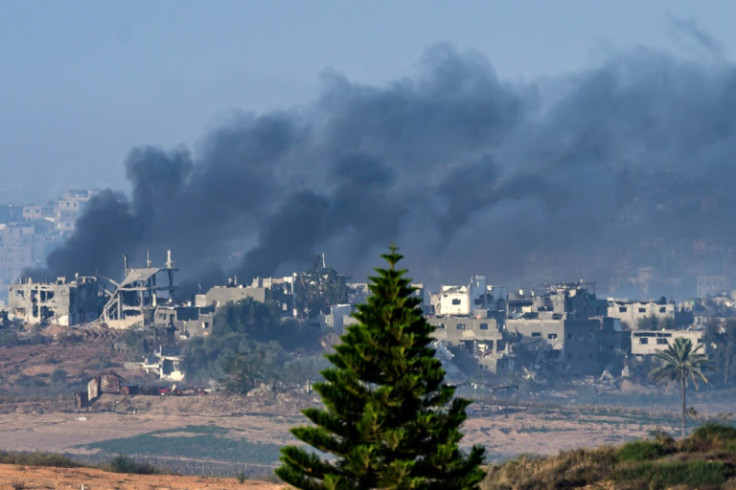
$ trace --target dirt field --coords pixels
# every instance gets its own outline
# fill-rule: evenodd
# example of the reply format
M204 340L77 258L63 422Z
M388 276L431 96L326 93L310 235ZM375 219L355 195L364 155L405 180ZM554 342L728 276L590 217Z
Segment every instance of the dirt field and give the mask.
M70 406L65 410L51 402L0 404L0 441L3 449L22 451L41 450L80 455L105 453L105 441L117 441L107 453L113 455L117 453L166 458L191 458L194 462L260 464L274 464L276 460L256 462L239 459L237 454L224 457L207 457L195 452L187 455L187 441L203 435L220 441L235 439L266 448L276 448L295 441L289 432L290 427L306 422L297 410L319 401L314 397L281 395L241 397L213 395L198 397L168 397L105 395L88 411L74 411ZM615 413L589 413L565 409L522 407L500 407L478 403L464 426L465 437L462 443L485 445L491 459L507 458L521 453L552 454L562 449L620 443L633 438L646 436L648 431L677 424L671 417L625 412ZM160 442L163 449L157 454L146 453L147 442L140 438L147 435ZM167 439L174 441L179 453L164 448ZM139 452L113 450L126 447L138 448ZM199 438L194 445L201 445L206 439ZM130 446L121 445L130 440Z
M212 478L192 476L150 475L135 475L111 473L89 468L63 468L25 467L14 465L0 465L0 489L72 489L76 490L123 489L151 490L176 489L250 489L269 490L286 489L285 485L249 480L243 483L234 478Z

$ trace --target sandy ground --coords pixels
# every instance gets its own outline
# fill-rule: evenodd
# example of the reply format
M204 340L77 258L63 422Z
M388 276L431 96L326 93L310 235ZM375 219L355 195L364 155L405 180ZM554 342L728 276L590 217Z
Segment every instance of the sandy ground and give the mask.
M50 403L32 402L0 405L0 448L17 451L33 451L37 450L83 454L88 451L75 446L104 440L193 425L211 425L244 433L247 440L277 444L294 443L288 429L299 423L298 408L315 401L311 397L272 399L268 402L246 397L130 397L104 395L98 404L89 411L76 411ZM564 410L514 410L485 405L479 413L465 421L463 443L484 445L491 459L496 455L511 455L523 453L551 454L563 449L620 443L631 438L645 436L650 429L658 428L656 422L643 422L630 415L574 415ZM26 467L14 465L0 465L0 488L93 489L229 489L255 488L266 490L284 489L284 485L250 480L242 484L234 478L217 478L193 476L143 475L116 474L88 468L74 469Z
M89 410L75 410L70 403L46 402L0 403L0 449L16 451L47 451L86 455L91 451L77 446L100 441L192 426L213 426L230 430L249 441L281 445L296 442L288 429L307 421L299 413L299 409L320 402L314 395L270 395L258 397L215 396L169 397L105 395ZM636 437L646 437L651 429L672 430L678 423L670 417L658 417L650 413L581 411L565 408L501 407L489 403L475 402L463 428L465 445L479 444L486 447L489 463L524 453L554 454L561 450L606 444L615 445ZM6 465L0 468L0 488L80 488L83 483L85 489L112 488L249 488L276 489L284 486L262 482L239 483L233 478L122 475L90 469L33 468ZM193 473L203 474L196 470L201 461L191 460Z
M77 490L122 489L157 490L172 489L251 489L268 490L287 489L285 485L249 480L240 484L236 478L222 478L195 477L163 475L136 475L111 473L89 468L62 468L28 467L12 465L0 465L0 489L73 489Z
M200 397L165 397L141 396L129 397L105 394L90 410L74 410L70 402L66 408L56 403L29 402L0 405L0 448L18 451L37 451L65 452L82 454L86 451L76 446L111 439L128 437L160 430L169 430L190 425L199 426L211 425L239 431L246 439L253 442L281 444L292 438L287 430L301 420L297 407L305 406L305 399L295 401L287 397L266 402L253 400L246 397L229 397L216 395Z
M187 426L214 426L235 431L248 441L281 445L295 442L288 429L306 421L297 410L319 400L313 397L291 398L286 396L265 401L244 397L228 397L215 395L204 397L126 397L118 395L104 395L91 411L62 410L56 404L30 403L0 405L0 448L21 451L40 450L81 454L90 451L77 446L110 439L128 437L160 430L169 430ZM664 428L661 421L629 414L578 414L563 410L501 410L495 406L478 404L485 408L465 422L463 444L483 444L490 453L510 455L525 453L552 454L564 449L620 443L633 438L646 436L650 430Z

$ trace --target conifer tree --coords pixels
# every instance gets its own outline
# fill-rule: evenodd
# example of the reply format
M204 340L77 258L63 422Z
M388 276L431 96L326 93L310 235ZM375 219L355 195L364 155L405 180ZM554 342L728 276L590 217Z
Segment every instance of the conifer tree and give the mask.
M325 409L309 408L302 412L315 425L292 428L293 435L319 451L315 452L303 446L282 447L281 466L275 471L281 479L297 488L310 489L359 489L380 488L457 489L476 488L485 475L481 467L484 449L475 445L467 455L457 446L462 437L460 426L466 418L465 410L470 401L454 397L455 388L444 383L445 373L430 344L433 327L426 322L405 270L396 269L396 265L402 257L394 245L384 257L390 266L386 269L375 269L378 275L370 278L371 295L354 316L359 322L348 327L334 353L326 356L333 366L322 372L325 381L313 387L321 396Z

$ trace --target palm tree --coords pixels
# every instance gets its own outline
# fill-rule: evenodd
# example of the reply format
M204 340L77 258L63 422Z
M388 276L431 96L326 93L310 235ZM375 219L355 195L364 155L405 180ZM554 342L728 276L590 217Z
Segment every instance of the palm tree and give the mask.
M682 410L682 437L685 437L686 427L686 390L688 378L691 378L696 389L698 389L697 380L701 380L705 383L709 382L703 371L710 368L707 356L699 351L702 347L702 343L693 349L692 342L688 339L680 337L675 339L675 343L668 345L667 349L656 353L655 356L663 361L663 365L651 371L648 375L656 382L664 381L673 382L679 382L681 388Z

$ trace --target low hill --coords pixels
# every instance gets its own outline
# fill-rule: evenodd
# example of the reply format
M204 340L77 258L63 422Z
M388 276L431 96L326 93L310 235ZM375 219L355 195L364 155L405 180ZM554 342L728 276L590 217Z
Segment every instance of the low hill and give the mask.
M706 424L694 430L689 437L676 441L664 433L654 433L649 439L632 441L619 447L604 446L596 449L587 450L579 449L560 452L557 456L547 457L523 456L501 464L491 465L481 490L526 489L594 488L607 489L663 489L667 488L736 489L736 427L718 424Z

